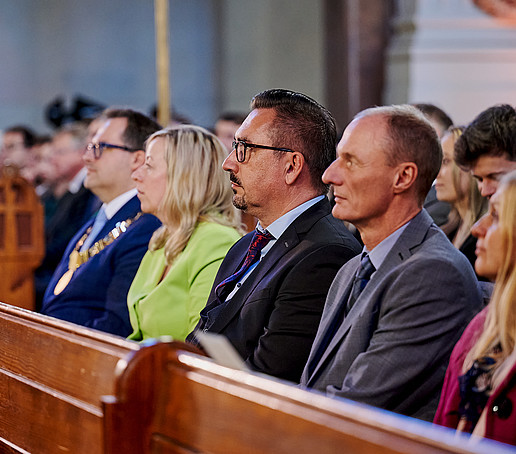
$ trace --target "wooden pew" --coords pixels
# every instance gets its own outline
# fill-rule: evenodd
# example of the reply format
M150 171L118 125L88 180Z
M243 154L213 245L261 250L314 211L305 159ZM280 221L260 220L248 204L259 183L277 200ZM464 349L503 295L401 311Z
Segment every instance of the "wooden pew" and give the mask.
M449 430L436 428L428 424L349 402L333 400L320 395L300 390L286 383L255 374L231 370L190 352L193 348L178 342L138 344L0 303L0 453L124 453L213 453L341 453L479 453L502 454L515 451L485 440L470 446L462 438L456 439Z
M0 282L0 300L12 304L29 309L34 309L34 271L39 265L45 253L43 208L40 203L33 186L17 174L17 170L9 167L0 169L0 271L2 278Z
M101 396L115 391L115 371L117 364L139 349L139 344L93 330L31 312L20 308L0 303L0 453L52 453L91 454L102 453L103 430Z
M169 454L207 453L216 454L247 453L251 454L288 453L410 454L479 453L502 454L516 451L501 444L486 439L473 444L464 436L459 437L452 431L420 421L347 401L326 398L322 395L304 391L281 381L269 379L261 375L232 370L218 365L207 359L181 351L181 345L157 344L133 353L130 359L119 367L115 395L104 397L105 453L144 454L150 453Z

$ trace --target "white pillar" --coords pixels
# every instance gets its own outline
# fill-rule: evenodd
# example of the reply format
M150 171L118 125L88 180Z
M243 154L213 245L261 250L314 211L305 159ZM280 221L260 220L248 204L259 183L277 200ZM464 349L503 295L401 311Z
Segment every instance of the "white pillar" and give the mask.
M516 21L495 19L474 6L472 0L398 0L398 12L394 22L395 34L389 49L387 68L387 81L384 100L386 104L409 102L428 102L438 105L450 115L456 124L468 123L485 108L498 103L516 104Z

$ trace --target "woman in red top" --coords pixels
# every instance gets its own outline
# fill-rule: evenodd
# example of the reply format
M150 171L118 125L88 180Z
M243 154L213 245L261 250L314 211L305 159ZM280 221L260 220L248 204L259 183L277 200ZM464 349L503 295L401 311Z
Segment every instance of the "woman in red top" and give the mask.
M490 303L469 325L454 349L446 375L440 402L434 422L458 430L516 445L516 241L516 171L504 176L497 192L491 197L489 213L474 225L473 232L477 239L475 270L480 275L496 281L493 295Z

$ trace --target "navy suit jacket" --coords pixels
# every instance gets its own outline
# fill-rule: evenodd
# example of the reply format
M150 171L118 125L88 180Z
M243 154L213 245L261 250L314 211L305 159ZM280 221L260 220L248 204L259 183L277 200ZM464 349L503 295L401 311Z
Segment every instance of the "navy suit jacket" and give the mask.
M325 392L329 395L347 398L410 416L431 420L436 410L445 372L452 349L470 320L483 306L479 286L472 268L465 256L453 246L424 210L410 222L354 304L319 360L312 363L324 335L340 304L348 299L355 274L360 262L359 256L345 264L337 275L329 291L320 326L301 380L301 385Z
M74 193L67 192L57 203L56 211L45 227L45 256L41 264L35 271L36 308L41 308L42 301L47 287L54 272L61 260L69 242L77 232L91 217L98 210L101 205L100 200L88 189L82 185L78 192Z
M68 269L69 256L80 238L93 223L93 219L86 223L72 239L68 245L61 261L55 271L45 293L41 313L92 328L126 337L132 332L127 305L127 293L141 261L148 248L148 243L153 232L160 224L159 220L151 215L145 214L130 225L125 233L77 269L67 287L59 295L54 295L54 288L61 277ZM140 203L136 195L122 207L106 224L95 240L103 238L120 222L136 216L140 209Z
M252 236L252 232L239 240L229 251L219 269L206 307L201 313L201 319L196 329L225 335L252 369L298 383L318 326L328 289L339 268L361 250L359 244L342 222L333 218L328 200L324 199L305 211L289 226L223 309L219 312L215 288L223 280L234 273L240 266L247 252ZM194 331L186 340L197 344ZM218 316L212 317L216 311Z

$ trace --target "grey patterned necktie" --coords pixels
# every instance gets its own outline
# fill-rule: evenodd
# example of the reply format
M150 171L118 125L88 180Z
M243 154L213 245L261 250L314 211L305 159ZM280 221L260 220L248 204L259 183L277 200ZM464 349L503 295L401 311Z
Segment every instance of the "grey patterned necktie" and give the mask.
M371 276L376 270L370 259L368 254L365 254L362 259L358 273L354 280L352 289L350 297L348 301L346 309L346 313L350 313L349 312L361 293L364 289L369 281Z

